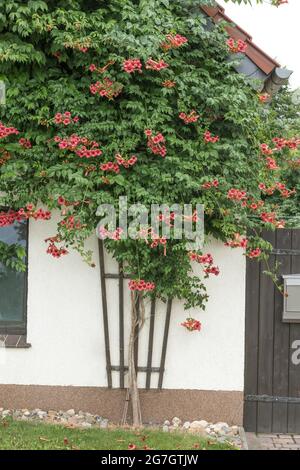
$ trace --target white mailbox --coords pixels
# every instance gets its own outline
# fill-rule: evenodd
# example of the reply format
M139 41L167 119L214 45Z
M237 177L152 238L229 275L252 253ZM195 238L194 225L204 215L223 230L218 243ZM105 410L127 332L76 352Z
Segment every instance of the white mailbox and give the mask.
M284 283L284 301L283 322L300 323L300 274L291 274L289 275L283 275Z

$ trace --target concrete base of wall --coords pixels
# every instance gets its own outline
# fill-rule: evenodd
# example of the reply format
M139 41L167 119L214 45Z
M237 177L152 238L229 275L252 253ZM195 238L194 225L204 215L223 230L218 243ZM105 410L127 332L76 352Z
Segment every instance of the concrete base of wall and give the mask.
M115 423L120 421L123 410L125 398L125 390L93 387L61 386L19 385L6 385L0 384L0 407L8 409L32 409L39 408L45 410L67 410L73 408L77 411L81 410L102 416ZM156 390L141 390L141 399L143 422L157 424L167 419L171 419L176 416L184 420L204 419L210 422L224 421L231 425L241 425L243 420L243 392L237 391L170 390L172 389Z

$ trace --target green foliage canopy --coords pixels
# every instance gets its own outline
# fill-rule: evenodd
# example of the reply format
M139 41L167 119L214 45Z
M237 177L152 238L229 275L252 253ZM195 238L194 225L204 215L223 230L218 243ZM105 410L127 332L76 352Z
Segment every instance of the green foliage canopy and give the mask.
M263 221L259 211L251 209L250 205L263 200L265 213L273 212L274 206L261 192L258 184L274 185L280 178L280 170L270 171L260 150L260 144L270 140L270 130L267 125L266 110L245 78L235 72L233 59L229 59L226 34L222 25L212 28L200 9L202 2L185 0L87 0L32 1L8 0L0 4L0 77L6 84L6 105L0 107L0 118L6 126L15 126L21 134L1 140L1 150L11 157L0 166L1 205L15 209L42 203L51 210L60 209L64 223L58 225L56 239L68 249L75 248L92 264L92 254L85 251L84 242L94 231L98 221L96 211L101 203L117 205L118 197L127 195L129 204L140 203L148 207L154 203L205 204L205 232L226 242L252 228L258 235L248 238L247 254L256 249L266 250L269 246L258 236L262 227L275 225ZM143 240L106 240L106 246L134 278L150 280L156 284L155 294L161 298L176 297L186 300L186 306L203 305L207 297L203 281L193 274L185 240L168 240L165 254L162 246L152 247ZM93 158L80 157L69 148L61 149L54 137L69 139L72 134L99 143L103 155ZM147 146L146 129L163 134L168 152L165 158L153 154ZM138 162L130 168L121 167L118 173L102 171L101 164L114 161L116 153L126 159L136 154ZM111 81L121 93L111 99L90 93L90 86L105 79ZM189 40L181 47L165 50L162 46L168 34L181 34ZM55 114L67 112L79 117L79 122L65 125L55 124ZM123 68L124 60L138 58L142 64L142 72L126 73ZM149 59L165 61L169 66L158 71L144 67ZM197 122L186 125L178 115L183 112L189 115L194 109L200 117ZM247 193L247 203L229 198L227 193L233 188ZM216 142L206 142L203 136L207 130L220 139ZM20 137L31 141L31 148L25 148L17 142ZM289 158L289 149L283 149L281 165ZM203 185L216 180L218 185L207 190ZM62 210L61 198L70 203ZM96 72L89 72L90 64L96 65ZM71 216L76 226L67 225ZM174 82L176 86L168 87L165 82Z

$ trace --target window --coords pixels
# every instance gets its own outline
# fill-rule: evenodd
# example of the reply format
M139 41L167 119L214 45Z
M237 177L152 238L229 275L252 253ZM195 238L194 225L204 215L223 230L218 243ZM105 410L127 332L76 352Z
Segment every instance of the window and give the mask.
M26 334L27 286L27 272L17 272L5 266L0 261L0 334L18 334L22 335ZM27 249L28 229L28 221L16 222L9 226L0 228L0 241L10 244L19 243Z

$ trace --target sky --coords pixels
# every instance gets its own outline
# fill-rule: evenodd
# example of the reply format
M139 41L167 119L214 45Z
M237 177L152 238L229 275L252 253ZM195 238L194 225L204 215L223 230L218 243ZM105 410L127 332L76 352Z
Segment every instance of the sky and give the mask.
M268 0L262 5L254 5L255 0L253 0L253 6L249 6L227 3L223 0L217 0L225 9L228 16L251 35L254 43L264 50L270 56L277 60L283 67L285 66L294 72L290 79L290 84L293 89L300 88L300 0L288 0L288 5L283 5L277 8L268 4Z

